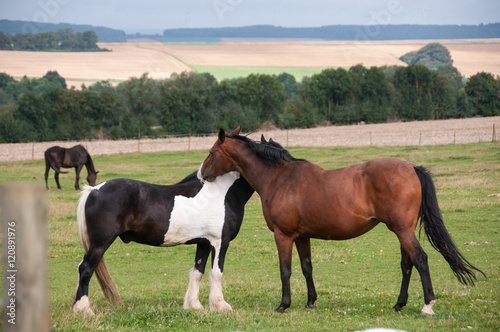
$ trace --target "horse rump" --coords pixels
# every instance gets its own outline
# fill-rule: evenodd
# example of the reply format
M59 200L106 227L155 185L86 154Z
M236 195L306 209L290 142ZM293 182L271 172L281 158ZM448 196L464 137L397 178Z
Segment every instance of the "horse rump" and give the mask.
M117 289L112 280L107 269L104 258L102 258L95 269L96 276L105 297L110 304L121 304L122 301ZM90 240L88 235L85 214L85 206L88 198L91 193L96 187L84 185L78 204L77 211L77 220L79 233L85 253L87 253L90 247Z

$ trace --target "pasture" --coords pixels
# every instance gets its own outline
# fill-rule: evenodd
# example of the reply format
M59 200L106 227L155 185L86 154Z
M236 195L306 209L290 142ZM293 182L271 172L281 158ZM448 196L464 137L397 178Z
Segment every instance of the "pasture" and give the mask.
M410 285L408 305L398 314L390 309L396 302L401 280L399 243L395 235L380 225L362 237L347 241L326 241L312 240L312 260L318 297L316 310L304 310L307 297L305 284L296 252L293 257L291 282L292 305L282 316L273 312L281 298L281 286L277 252L272 233L268 230L262 214L258 195L254 194L246 207L246 213L240 233L230 245L226 259L223 282L225 300L234 308L232 312L188 311L181 309L196 248L188 245L169 248L159 248L131 243L126 245L118 239L105 254L108 269L123 299L123 306L117 307L108 305L95 278L90 281L89 294L96 316L87 318L73 314L70 308L74 295L78 275L77 268L83 254L76 223L76 206L79 193L73 189L74 173L60 175L62 191L56 189L52 174L49 180L48 204L49 236L49 250L48 255L51 326L54 331L81 331L114 330L126 331L149 330L217 331L226 330L321 331L343 331L376 327L389 327L412 331L447 330L465 330L490 331L500 329L500 266L498 257L500 208L500 147L498 143L397 147L290 147L292 156L306 159L327 168L336 168L380 157L401 158L429 168L433 172L439 200L446 226L462 254L474 265L483 270L488 278L479 277L475 287L465 287L458 282L446 262L430 245L423 235L420 240L429 257L429 266L437 300L432 317L421 315L423 296L418 272L414 271ZM175 183L199 167L207 155L206 151L134 153L95 156L94 162L99 173L97 183L120 176L160 184ZM15 181L43 183L44 160L30 161L0 162L0 184ZM208 309L209 282L207 272L201 284L200 301Z
M251 41L204 44L121 43L99 43L100 47L113 50L110 52L40 52L0 51L0 71L15 77L42 77L48 70L54 70L67 80L67 85L80 88L82 84L88 85L101 80L109 80L113 83L124 81L132 77L138 77L147 72L152 79L165 79L176 73L187 71L210 72L218 79L244 77L251 73L274 74L289 72L299 80L304 76L310 76L328 67L340 67L347 68L361 63L364 67L392 65L405 66L399 57L411 51L417 50L430 42L440 42L449 49L454 65L464 76L468 77L482 71L500 75L500 65L498 58L500 39L469 39L467 40L408 40L386 41L273 41L263 42Z

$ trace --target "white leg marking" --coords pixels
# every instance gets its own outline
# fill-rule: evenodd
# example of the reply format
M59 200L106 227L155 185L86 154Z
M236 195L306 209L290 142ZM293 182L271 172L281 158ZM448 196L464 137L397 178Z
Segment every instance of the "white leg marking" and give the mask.
M73 312L76 313L82 311L85 317L86 316L94 316L94 313L90 307L89 299L86 295L81 298L73 305Z
M222 311L227 310L231 311L232 309L230 305L226 302L225 302L222 291L222 273L218 267L216 262L210 272L210 285L211 287L209 297L210 309L213 311Z
M428 305L424 305L424 306L421 312L422 314L433 315L435 314L433 310L432 311L432 306L434 305L436 301L434 300L432 300Z
M199 300L199 290L200 284L203 274L195 268L193 267L190 272L190 277L189 282L188 289L185 295L183 307L185 309L194 309L203 310L203 306Z

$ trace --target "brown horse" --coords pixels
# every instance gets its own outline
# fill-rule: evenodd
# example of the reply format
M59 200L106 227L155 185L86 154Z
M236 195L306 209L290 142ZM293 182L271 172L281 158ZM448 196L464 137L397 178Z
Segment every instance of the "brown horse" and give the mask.
M45 181L47 190L49 190L47 181L50 168L52 168L55 172L55 176L54 176L58 189L62 189L59 183L59 173L69 173L60 171L60 167L67 168L75 168L76 176L75 185L75 189L79 191L79 175L84 165L86 166L88 174L87 180L91 186L95 186L96 178L98 171L95 171L94 165L92 159L86 149L81 145L77 145L68 149L58 146L53 146L45 151L45 162L46 166L45 175Z
M413 265L420 275L423 288L425 304L421 312L425 314L434 314L432 309L435 299L427 261L427 257L415 235L415 230L419 217L431 245L443 255L460 282L473 285L476 277L472 270L485 274L470 264L460 253L445 228L437 200L435 188L431 177L425 169L409 162L395 159L377 159L339 169L326 169L302 159L296 159L278 144L261 144L239 135L240 127L227 136L222 129L201 169L202 178L209 181L220 175L230 171L238 171L259 194L266 223L274 235L279 257L282 287L282 300L275 312L283 313L291 304L290 285L292 251L294 242L300 258L302 271L306 280L308 291L307 308L315 308L316 294L312 273L310 238L330 240L345 240L357 237L369 231L382 221L398 237L401 247L402 282L399 297L393 309L398 312L407 304L408 288Z

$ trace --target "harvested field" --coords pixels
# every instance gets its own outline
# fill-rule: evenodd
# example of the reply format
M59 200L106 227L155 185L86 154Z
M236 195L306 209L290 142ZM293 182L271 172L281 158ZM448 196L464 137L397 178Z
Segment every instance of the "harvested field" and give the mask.
M431 42L440 42L448 48L454 61L454 66L464 75L468 77L482 71L500 75L500 39L471 39L469 40L430 40L343 42L335 41L278 41L260 42L256 41L238 42L224 42L216 44L183 44L141 43L100 43L99 47L111 49L113 52L36 52L0 51L0 71L16 77L40 77L50 70L55 70L67 80L69 86L80 87L82 83L90 84L100 80L109 80L117 82L140 76L147 71L152 78L159 79L169 78L171 74L191 70L190 66L213 67L263 67L259 72L265 72L265 68L274 67L307 67L316 68L318 72L325 67L350 67L359 63L365 66L404 65L398 58L407 52L414 51Z
M256 131L248 136L258 141L262 132L267 139L271 138L285 146L313 146L317 147L354 146L405 146L428 145L463 144L500 140L500 117L459 119L378 124L343 126L333 126L304 129L261 131ZM140 152L208 150L216 140L216 134L208 136L198 137L173 137L158 139L142 139L111 141L52 142L32 143L0 144L0 161L7 161L43 159L43 154L46 149L54 145L69 147L82 143L92 155ZM497 129L493 136L493 128Z

